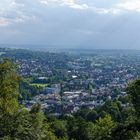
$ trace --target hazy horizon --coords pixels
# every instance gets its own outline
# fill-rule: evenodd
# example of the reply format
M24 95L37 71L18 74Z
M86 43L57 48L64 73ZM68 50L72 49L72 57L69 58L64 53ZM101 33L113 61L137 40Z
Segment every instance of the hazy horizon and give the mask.
M107 49L140 50L140 38L139 40L140 32L140 0L76 0L14 0L1 0L0 7L0 44L8 44L12 46L16 44L19 48L22 44L27 50L29 48L25 45L32 45L33 48L37 47L38 50L42 46L46 48L53 47L57 48L74 49Z
M114 47L110 48L104 48L88 47L82 47L78 46L74 47L75 46L71 47L73 46L66 47L68 46L64 47L66 46L56 46L42 45L36 44L38 45L34 44L0 44L0 46L1 50L2 48L13 49L19 49L35 51L42 51L40 52L47 51L59 51L57 52L61 51L59 52L76 51L99 51L97 50L102 51L124 51L122 52L126 51L130 52L129 51L135 52L136 51L140 51L140 49L132 48L112 48Z

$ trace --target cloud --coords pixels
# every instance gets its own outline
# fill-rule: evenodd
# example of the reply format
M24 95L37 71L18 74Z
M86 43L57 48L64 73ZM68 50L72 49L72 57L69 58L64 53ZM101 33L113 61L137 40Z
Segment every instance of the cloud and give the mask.
M41 0L40 3L43 4L48 5L48 1L44 0Z
M67 5L71 7L71 8L83 10L88 9L90 7L86 4L81 4L81 5L73 3L74 4L71 4Z
M93 9L96 13L101 14L112 14L116 15L121 13L121 10L118 8L98 8L94 7Z
M79 9L82 10L90 8L89 7L86 3L82 4L80 4L76 2L73 0L42 0L39 2L46 5L53 4L61 6L67 6L74 9Z
M121 2L113 2L115 3L108 7L102 7L92 6L92 10L93 8L95 12L99 14L112 14L116 15L121 14L127 11L129 11L140 12L140 0L121 0Z
M63 4L61 5L67 5L72 8L77 9L82 9L80 10L88 9L90 7L88 5L84 3L85 4L79 4L77 3L73 0L63 0Z
M138 29L140 28L140 22L139 15L134 12L136 8L130 8L134 10L129 10L129 12L123 12L128 10L128 4L125 8L124 5L129 1L123 0L105 0L0 0L0 34L3 34L0 38L0 43L19 44L48 44L49 47L55 45L59 47L64 46L68 47L75 46L73 47L82 46L97 48L104 48L121 47L119 48L128 47L133 47L138 48L140 43L139 38L140 34ZM137 45L133 45L136 41ZM134 1L130 0L129 3Z
M104 7L98 7L93 4L92 2L92 4L87 2L88 3L84 2L83 4L83 1L78 2L74 0L39 0L41 4L43 4L47 6L55 5L56 6L68 6L70 8L80 10L88 10L95 13L100 14L115 14L115 15L120 13L122 11L117 7L108 8Z
M25 5L22 3L18 3L18 0L1 0L0 7L0 26L7 26L14 23L21 23L31 19L33 19L36 17L32 15L31 15L26 12L25 11Z
M116 5L117 6L120 8L121 8L125 10L133 11L140 12L140 0L124 0L123 2Z
M38 18L43 15L44 6L43 8L42 5L44 5L50 8L53 7L65 8L69 8L75 10L84 11L88 11L94 14L94 13L99 14L106 14L119 15L126 11L131 11L140 12L140 0L113 0L113 3L112 0L93 0L95 1L89 0L29 0L31 1L27 0L22 1L20 0L1 0L0 5L0 26L7 26L14 23L21 23L25 22L29 20L33 20L37 17Z
M121 1L120 3L116 2L113 2L115 3L111 6L107 8L108 7L97 7L95 6L91 8L94 9L95 12L99 14L112 14L116 15L121 14L127 11L131 11L140 12L140 0L121 0Z
M10 24L10 21L9 20L4 18L0 18L0 26L6 26Z

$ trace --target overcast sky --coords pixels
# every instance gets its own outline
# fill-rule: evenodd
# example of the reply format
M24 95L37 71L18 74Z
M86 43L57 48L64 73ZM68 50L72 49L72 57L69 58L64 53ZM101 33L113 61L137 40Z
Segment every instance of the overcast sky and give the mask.
M70 47L77 48L75 47L87 48L104 49L108 48L123 49L140 49L140 0L0 0L0 44L39 44L48 46L65 47Z

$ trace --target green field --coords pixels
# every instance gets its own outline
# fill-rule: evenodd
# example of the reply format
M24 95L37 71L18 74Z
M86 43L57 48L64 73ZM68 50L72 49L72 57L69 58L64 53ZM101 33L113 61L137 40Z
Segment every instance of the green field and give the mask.
M49 85L47 84L43 84L34 83L30 84L31 86L42 87L47 87Z

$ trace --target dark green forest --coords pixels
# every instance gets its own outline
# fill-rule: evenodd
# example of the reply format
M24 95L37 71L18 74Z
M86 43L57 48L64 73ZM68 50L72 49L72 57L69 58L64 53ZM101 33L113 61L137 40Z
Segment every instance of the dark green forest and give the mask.
M30 110L28 110L18 102L22 95L20 92L20 83L23 77L18 76L16 70L16 66L9 60L2 60L0 63L0 139L3 140L140 140L140 79L135 80L135 81L128 85L127 92L127 96L116 99L115 100L107 101L104 105L93 110L83 108L70 116L63 115L58 118L51 116L44 115L41 110L41 106L38 104L33 105Z

